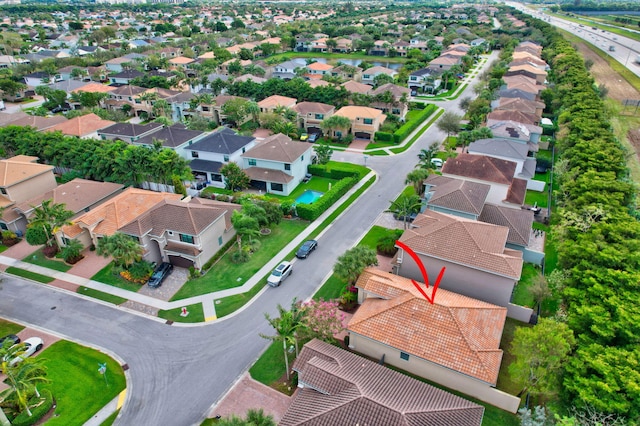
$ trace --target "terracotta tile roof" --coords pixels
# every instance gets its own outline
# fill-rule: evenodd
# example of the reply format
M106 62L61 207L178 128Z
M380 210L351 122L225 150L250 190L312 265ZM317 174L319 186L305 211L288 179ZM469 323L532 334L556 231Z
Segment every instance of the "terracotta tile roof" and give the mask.
M417 216L410 229L405 230L399 241L404 243L418 254L447 261L490 273L511 278L516 280L520 278L523 264L522 253L511 255L505 254L505 246L509 232L508 228L458 217L429 210Z
M109 86L95 82L91 82L70 92L74 93L77 92L100 93L109 93L115 91L117 87Z
M374 119L378 118L383 115L382 111L378 110L378 109L361 106L344 106L334 114L340 116L346 117L353 121L357 118L369 118Z
M437 175L430 175L424 183L432 188L426 190L432 193L427 205L431 205L472 214L477 216L481 213L487 196L490 190L490 185Z
M218 95L215 99L214 104L217 106L222 106L227 102L231 100L238 99L248 100L247 98L239 97L240 96L226 95Z
M298 99L277 95L273 95L261 100L258 104L260 108L275 108L279 106L289 107L293 107L296 103Z
M250 167L244 170L251 180L254 180L264 182L287 183L292 181L294 177L285 173L284 171L265 168L257 167Z
M348 330L415 356L493 385L496 383L502 358L502 351L499 346L508 309L439 288L433 304L426 300L413 285L410 279L387 273L376 268L367 268L360 276L356 285L368 295L348 324Z
M27 126L32 127L40 131L45 130L58 124L67 121L66 117L59 115L55 115L51 117L30 116L30 115L10 122L6 125L17 126Z
M536 113L536 109L543 109L545 106L544 102L530 101L518 98L499 98L499 107L495 109L505 109L516 110L528 113Z
M48 128L47 131L59 131L66 135L81 137L88 135L102 129L117 124L113 121L102 119L94 113L90 113L82 116L75 117L67 121Z
M485 204L478 220L483 222L506 227L509 229L507 240L508 243L514 244L525 247L529 245L532 226L534 215L532 211L524 209L515 209L507 207L490 204Z
M517 164L515 162L481 155L473 155L464 153L445 162L441 172L445 175L449 175L448 174L507 185L511 184L515 174Z
M266 138L242 155L243 158L251 158L274 161L288 163L293 163L305 153L312 150L312 144L302 142L294 141L289 137L281 133L277 133Z
M120 86L111 91L110 95L127 97L130 96L134 97L143 93L149 89L137 86L129 85L123 85L125 86Z
M525 124L535 125L539 125L540 118L535 114L528 113L515 110L495 110L487 115L487 120L488 122L492 120L497 121L506 121L508 120Z
M168 62L172 64L189 64L194 62L194 59L189 58L180 56L179 57L171 58Z
M132 235L141 236L147 233L154 236L163 236L167 230L195 236L201 233L214 222L225 215L230 216L233 210L239 210L241 206L231 203L205 204L197 202L189 203L174 199L163 199L149 210L141 215L131 222L121 227L119 231Z
M327 343L315 339L305 345L292 368L298 372L299 383L305 386L297 391L289 408L280 422L281 426L305 425L310 426L379 425L383 426L402 425L475 426L481 425L484 408L471 402L397 372Z
M20 110L13 113L1 112L0 113L0 126L5 127L3 126L11 125L10 123L17 120L18 119L23 118L28 116L30 115L21 110Z
M365 74L371 75L386 74L391 76L395 76L398 72L394 70L383 66L374 66L362 71Z
M535 78L520 74L516 75L504 76L503 79L508 86L511 84L522 83L526 83L534 85L538 85L537 80L536 82ZM540 87L544 88L543 86Z
M526 64L522 65L519 65L511 67L507 72L509 73L526 72L531 73L537 75L542 75L546 76L547 72L539 68Z
M90 206L118 192L123 188L122 184L107 182L100 182L76 178L69 182L62 184L51 190L39 196L19 204L15 207L27 215L33 210L33 206L37 206L41 205L43 201L51 199L54 204L64 204L66 209L74 212L74 214L81 212Z
M345 88L348 92L352 93L356 93L367 94L372 90L372 86L369 85L356 82L356 81L351 80L342 84L341 86Z
M515 178L509 187L505 201L513 204L522 205L524 202L526 194L527 181L523 179L519 179Z
M53 166L49 165L39 164L37 162L37 157L20 155L7 159L0 160L0 187L9 187L45 173L53 173Z
M305 82L312 88L323 86L328 86L332 85L327 81L323 80L313 80Z
M387 83L375 89L371 92L371 96L372 95L382 94L388 91L392 93L393 96L398 100L403 94L407 94L407 95L411 92L409 88L396 85L392 83Z
M61 231L67 236L73 238L82 232L81 224L85 227L92 229L92 234L103 235L107 236L112 235L124 226L136 219L143 214L165 199L180 200L182 195L163 192L156 192L129 187L120 194L97 207L93 210L79 217L75 220L73 225L64 226Z
M326 114L334 110L335 106L317 102L301 102L296 104L292 109L300 114L305 115L309 113L317 113Z
M334 67L332 65L324 63L318 62L314 62L314 63L307 65L307 69L312 70L321 71L325 71L332 70Z
M229 203L215 200L211 200L203 198L198 197L194 197L190 200L190 204L199 204L207 206L210 206L214 208L223 209L229 210L229 214L225 215L225 229L228 230L232 228L232 224L231 220L232 210L241 210L242 206L234 203Z

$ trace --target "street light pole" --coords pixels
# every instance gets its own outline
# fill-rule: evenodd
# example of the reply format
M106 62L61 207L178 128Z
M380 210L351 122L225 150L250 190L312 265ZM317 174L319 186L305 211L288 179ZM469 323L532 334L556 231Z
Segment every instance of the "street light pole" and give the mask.
M364 165L366 168L367 164L368 155L364 154L366 155L363 155L364 159Z

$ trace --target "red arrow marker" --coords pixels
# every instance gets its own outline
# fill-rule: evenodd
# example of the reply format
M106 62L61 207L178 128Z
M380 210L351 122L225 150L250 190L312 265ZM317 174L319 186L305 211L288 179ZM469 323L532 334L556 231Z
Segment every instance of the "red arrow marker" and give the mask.
M396 244L412 257L418 266L424 279L425 284L427 289L429 288L429 281L426 269L424 265L421 260L415 252L406 245L400 241L396 241ZM426 293L415 280L411 280L413 284L424 297L432 304L434 304L435 294L440 284L442 278L447 267L443 267L440 272L435 282L432 293L430 298Z

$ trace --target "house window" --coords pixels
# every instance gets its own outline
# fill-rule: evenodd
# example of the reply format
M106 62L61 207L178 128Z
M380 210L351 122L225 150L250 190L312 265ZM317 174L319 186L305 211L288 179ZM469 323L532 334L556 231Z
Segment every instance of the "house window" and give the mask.
M223 160L224 162L228 162L229 160L229 155L224 155Z
M211 180L217 182L222 182L222 175L220 174L216 174L212 173L211 176Z
M304 161L304 155L301 156L301 161Z
M128 97L128 100L131 101L132 101L132 97Z
M6 188L2 187L4 188L0 188L0 193L5 194L3 195L7 195L7 193Z
M223 244L223 239L221 235L219 238L218 236L218 242L219 246L222 246Z
M400 358L403 360L408 361L409 359L409 354L404 352L401 352L400 354Z
M373 123L373 119L365 118L364 120L363 118L363 123L366 125L372 125Z
M272 191L276 191L281 192L283 191L283 184L277 183L270 183L270 187Z
M289 171L291 170L291 164L284 164L284 170Z
M257 162L256 163L256 159L249 159L248 162L249 166L256 166Z
M207 112L209 111L209 107L207 106L202 106L202 110L203 112Z
M4 222L0 222L0 229L4 230L8 230L8 228L6 224Z
M415 76L411 76L410 79L412 81L417 81L417 77Z
M136 99L135 102L137 104L141 104L141 100L140 99Z
M324 119L324 114L315 114L315 119L321 120Z
M370 77L370 75L366 74L364 74L363 77L363 79L369 79Z
M184 234L180 234L179 237L181 242L192 244L194 244L194 237L190 235Z

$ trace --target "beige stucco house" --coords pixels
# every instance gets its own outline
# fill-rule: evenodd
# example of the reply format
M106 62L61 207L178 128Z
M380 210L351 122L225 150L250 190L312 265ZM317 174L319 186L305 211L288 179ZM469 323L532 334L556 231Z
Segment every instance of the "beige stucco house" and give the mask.
M353 135L355 138L373 140L375 134L383 123L387 116L380 110L373 108L358 106L344 106L334 114L334 115L346 117L350 120L351 126L348 133ZM341 130L336 129L331 136L334 137L339 138L343 136Z

